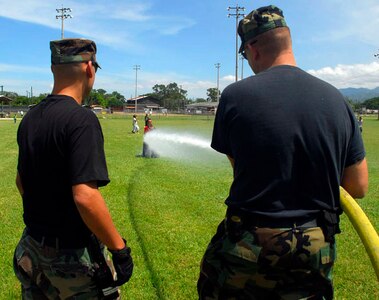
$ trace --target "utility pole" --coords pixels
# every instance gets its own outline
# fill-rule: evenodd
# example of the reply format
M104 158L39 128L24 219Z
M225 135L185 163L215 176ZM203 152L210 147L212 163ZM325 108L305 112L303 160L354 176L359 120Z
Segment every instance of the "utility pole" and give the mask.
M29 105L31 104L30 101L31 103L30 98L30 93L27 89L26 91L27 103Z
M3 117L3 100L1 103L1 113L2 113L1 117ZM3 85L0 86L1 88L1 95L3 92Z
M217 104L219 101L219 95L220 97L219 88L219 70L221 65L220 63L216 63L215 66L217 69Z
M238 81L238 23L239 17L243 17L246 16L242 13L240 13L240 11L244 11L245 9L244 7L240 7L237 3L235 7L228 7L227 10L230 11L234 11L234 13L230 13L229 12L228 17L235 17L236 21L236 44L235 69L236 67L235 74L235 81Z
M241 64L241 79L243 79L244 78L243 73L244 62L244 58L241 54L240 56Z
M65 8L64 9L63 4L61 9L56 9L57 13L59 13L59 15L56 15L56 19L61 19L61 39L64 39L64 19L71 18L73 17L69 14L68 13L72 11L70 8Z
M135 114L137 111L137 75L138 71L138 69L139 71L141 66L139 65L134 65L133 68L134 71L135 69Z

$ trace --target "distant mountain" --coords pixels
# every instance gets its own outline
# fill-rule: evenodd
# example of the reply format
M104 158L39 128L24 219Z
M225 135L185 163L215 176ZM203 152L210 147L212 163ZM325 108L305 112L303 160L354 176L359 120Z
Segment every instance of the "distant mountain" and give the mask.
M362 102L368 99L379 97L379 87L377 87L373 89L361 88L347 88L339 89L342 94L352 100L356 102Z

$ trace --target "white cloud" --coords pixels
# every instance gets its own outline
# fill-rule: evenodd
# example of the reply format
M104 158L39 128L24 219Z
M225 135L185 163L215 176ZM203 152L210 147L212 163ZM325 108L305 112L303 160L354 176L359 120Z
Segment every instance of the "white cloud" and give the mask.
M340 40L345 40L345 39L357 42L362 42L376 46L378 45L377 33L379 26L379 4L377 0L365 0L361 1L351 0L346 0L340 1L337 0L333 1L323 1L318 6L319 12L323 12L322 8L327 5L328 12L326 14L327 16L333 13L334 17L325 23L330 27L326 32L322 31L318 34L310 35L309 37L311 41L320 42L325 42L329 41L333 43ZM319 18L325 18L321 14Z
M156 26L156 30L162 34L163 35L174 35L185 29L195 25L195 23L193 19L187 18L182 17L180 18L157 18L161 20L156 24L153 25Z
M325 67L318 70L308 70L309 73L326 81L334 85L338 88L343 88L352 87L359 88L357 87L368 88L374 88L379 86L379 62L373 62L369 64L340 65L333 67Z
M17 65L5 64L0 63L0 72L15 73L39 73L44 74L51 73L49 69L44 68L40 67L33 67L21 65Z
M223 81L231 83L235 81L235 75L225 75L227 76L223 76L221 80L223 80Z
M107 5L107 10L109 13L108 17L109 16L110 18L124 20L129 22L132 21L140 21L138 22L150 20L153 17L148 14L148 11L151 7L151 5L147 3L133 3L129 4L127 8L125 6L124 8L118 7L113 4L110 8L107 2L106 7ZM100 7L100 11L105 7Z
M162 35L174 35L186 28L193 26L195 23L191 18L172 15L156 15L152 14L153 10L152 4L146 1L143 3L131 0L117 1L108 1L94 0L90 2L79 2L70 0L65 2L64 7L73 9L70 13L73 17L65 21L64 25L66 36L74 34L94 39L97 43L101 43L114 48L121 48L128 49L132 51L138 51L142 45L138 43L140 37L147 31L154 31ZM0 17L8 18L41 25L53 28L60 29L62 22L54 17L59 14L56 10L62 7L51 1L25 0L22 5L15 5L13 0L0 0L0 7L5 8L0 10Z

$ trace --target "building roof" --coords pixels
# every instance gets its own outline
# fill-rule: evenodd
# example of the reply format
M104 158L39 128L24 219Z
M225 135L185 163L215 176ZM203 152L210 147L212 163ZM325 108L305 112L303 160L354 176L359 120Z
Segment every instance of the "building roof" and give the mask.
M186 105L189 108L217 108L219 103L217 102L196 102L198 103L194 103Z
M133 105L137 102L138 105L143 105L149 108L158 108L159 106L159 104L158 99L150 95L141 95L143 96L134 97L126 100L127 107L128 106Z
M137 101L138 103L138 101L142 102L142 100L150 100L158 102L158 99L155 97L151 95L141 95L139 96L130 98L125 101L133 101L131 102Z
M5 103L9 103L14 100L10 98L3 95L0 95L0 102Z

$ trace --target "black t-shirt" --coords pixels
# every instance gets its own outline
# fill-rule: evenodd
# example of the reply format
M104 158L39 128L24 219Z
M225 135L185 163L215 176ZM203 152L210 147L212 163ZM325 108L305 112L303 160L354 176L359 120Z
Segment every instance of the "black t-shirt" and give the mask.
M365 158L365 151L355 116L339 91L328 83L316 78L296 67L288 66L277 66L228 86L222 94L216 116L211 147L235 159L234 179L225 203L229 206L272 217L293 217L310 215L324 209L334 210L340 208L339 197L339 188L344 168Z
M24 212L24 221L27 227L42 234L51 236L79 238L88 236L90 232L82 220L73 200L72 185L96 181L98 186L103 186L109 183L107 168L105 159L103 134L98 120L94 113L88 109L82 107L71 97L60 95L50 95L40 103L29 110L22 120L19 127L17 137L19 148L18 169L24 190L23 200Z

